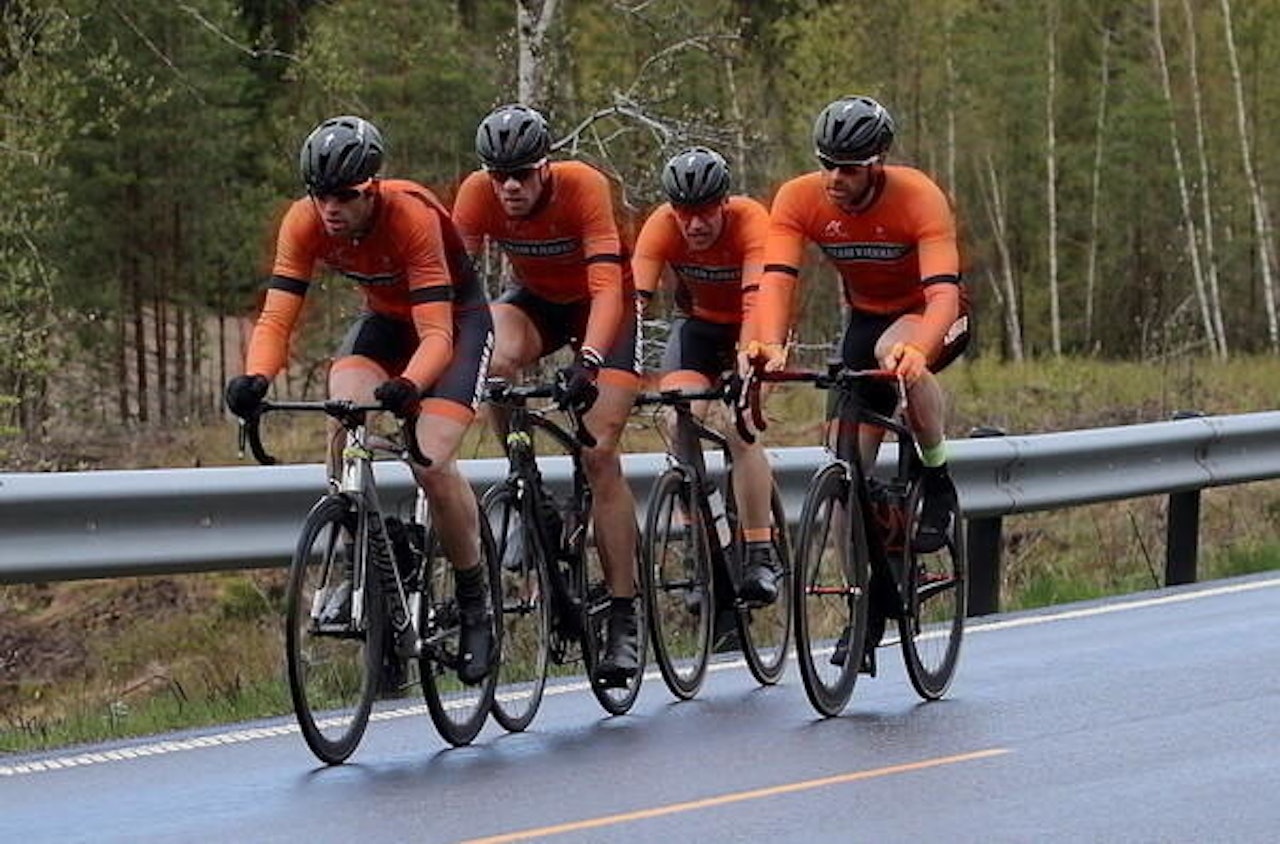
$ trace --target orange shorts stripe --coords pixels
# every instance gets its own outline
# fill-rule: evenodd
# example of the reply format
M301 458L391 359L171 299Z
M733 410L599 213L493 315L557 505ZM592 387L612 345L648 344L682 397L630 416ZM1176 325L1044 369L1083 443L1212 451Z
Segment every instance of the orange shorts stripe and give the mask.
M430 397L422 399L420 406L420 414L447 418L465 424L470 424L476 412L471 408L449 399Z
M330 368L330 373L351 370L360 370L370 372L381 378L385 378L387 374L383 366L373 359L362 355L350 355L335 359Z
M704 375L692 370L675 370L664 375L661 379L659 385L660 390L701 391L711 388L711 381Z
M598 375L598 383L629 389L638 389L640 382L640 376L635 373L619 369L603 368Z

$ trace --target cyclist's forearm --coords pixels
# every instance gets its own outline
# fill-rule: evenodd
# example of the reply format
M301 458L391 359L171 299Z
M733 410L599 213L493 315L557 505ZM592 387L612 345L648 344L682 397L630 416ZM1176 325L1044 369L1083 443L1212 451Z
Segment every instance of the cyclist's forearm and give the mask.
M304 302L304 296L299 293L284 290L273 286L267 293L262 311L256 323L246 357L245 370L247 374L259 374L271 379L283 368L287 360L289 339Z
M926 305L920 321L915 327L908 342L921 350L927 359L932 360L941 349L947 331L959 316L959 290L956 284L948 282L940 282L928 285L925 289Z
M452 307L450 302L431 302L433 303L415 305L412 312L414 324L419 337L419 345L402 374L422 389L428 387L438 379L450 362L453 348Z

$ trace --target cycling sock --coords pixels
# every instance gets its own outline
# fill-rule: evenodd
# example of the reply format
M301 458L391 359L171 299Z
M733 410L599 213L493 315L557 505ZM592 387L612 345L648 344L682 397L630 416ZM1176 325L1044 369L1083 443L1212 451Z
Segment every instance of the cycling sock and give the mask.
M942 440L937 444L931 447L920 446L922 463L925 467L935 468L945 465L947 461L947 456L946 441Z
M484 572L480 565L478 564L467 569L459 570L455 569L454 573L456 584L456 597L462 601L473 600L477 601L483 599L485 591Z
M634 598L630 597L612 597L610 602L611 608L611 613L616 613L621 612L634 615L635 611Z

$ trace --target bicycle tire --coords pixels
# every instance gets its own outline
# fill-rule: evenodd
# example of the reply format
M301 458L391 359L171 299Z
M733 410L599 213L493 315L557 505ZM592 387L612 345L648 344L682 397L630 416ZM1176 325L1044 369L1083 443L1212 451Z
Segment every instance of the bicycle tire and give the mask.
M793 572L785 509L776 483L772 489L770 505L773 529L773 550L780 572L777 581L778 593L776 601L768 606L752 608L739 603L737 610L737 621L744 658L753 677L762 685L773 685L778 683L784 673L792 629L793 604L792 600ZM739 554L745 553L745 547L739 546Z
M909 586L904 596L905 612L899 620L899 632L906 670L913 687L924 700L940 699L949 688L958 662L967 611L968 573L967 569L965 523L958 512L946 544L936 553L922 553L913 548L910 540L915 534L920 511L920 485L916 482L908 499L904 547L905 558L902 573Z
M537 713L544 694L550 656L550 587L545 560L525 525L516 489L506 481L491 487L485 494L480 507L494 539L496 556L500 565L502 645L497 684L492 710L495 720L508 732L520 732L527 728Z
M335 766L350 757L364 735L378 688L386 635L386 617L374 578L367 578L363 589L352 591L350 578L354 566L352 537L368 535L359 529L360 510L347 496L333 495L322 498L307 515L292 559L286 602L286 657L288 681L296 718L307 746L323 762ZM321 626L321 619L339 593L346 578L351 607L360 599L364 610L362 628L355 628L348 615L344 625L340 620Z
M436 530L433 526L427 533L421 583L419 618L420 632L424 641L423 655L419 662L423 692L431 720L442 737L454 747L469 744L481 730L492 708L498 676L497 663L501 648L501 624L497 610L491 614L493 645L489 670L478 684L468 685L455 676L459 662L460 612L455 596L455 579L452 565L443 553ZM501 607L498 562L488 522L484 518L479 519L480 564L485 572L491 608Z
M858 676L866 628L869 566L865 529L860 511L846 512L850 501L850 485L858 480L857 474L851 479L845 464L835 463L823 467L812 480L807 493L799 525L793 593L797 660L807 698L819 713L828 717L837 716L849 702ZM845 643L843 659L839 659L841 640Z
M635 601L637 618L638 671L624 686L606 686L595 681L595 667L599 662L605 648L610 604L610 595L604 576L602 563L595 547L587 548L585 542L579 551L584 562L581 575L584 599L581 606L583 629L583 646L584 662L590 687L597 700L606 712L614 716L626 714L633 706L641 688L646 666L648 637L646 602L642 600ZM634 560L640 560L639 536L637 536Z
M712 587L709 538L702 511L693 498L693 485L684 471L672 468L661 474L653 486L647 507L640 572L655 660L667 687L678 699L687 700L696 695L704 680L710 655L715 602Z

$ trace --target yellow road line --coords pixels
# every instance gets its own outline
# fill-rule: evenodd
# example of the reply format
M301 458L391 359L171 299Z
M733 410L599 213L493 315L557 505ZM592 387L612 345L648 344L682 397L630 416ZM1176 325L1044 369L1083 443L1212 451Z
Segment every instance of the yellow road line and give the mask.
M985 750L860 771L678 803L641 810L536 828L469 840L463 844L500 844L575 832L730 804L875 778L917 771L945 765L974 761L1010 753L1009 749L994 748Z

